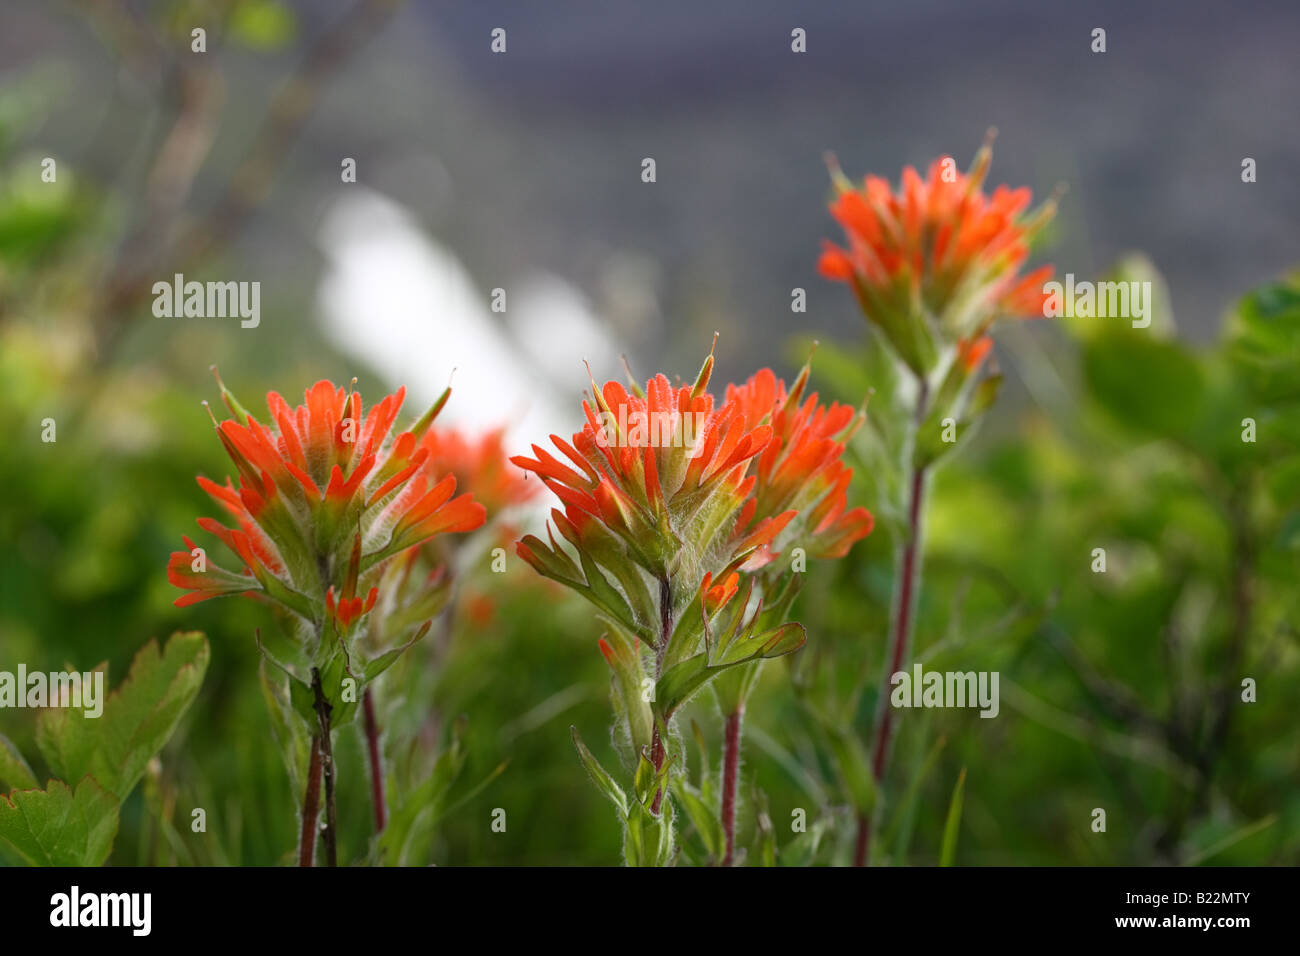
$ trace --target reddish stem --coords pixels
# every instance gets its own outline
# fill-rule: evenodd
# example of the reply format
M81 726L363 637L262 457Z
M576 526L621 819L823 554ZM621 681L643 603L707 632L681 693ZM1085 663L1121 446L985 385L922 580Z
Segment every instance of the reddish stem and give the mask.
M884 688L873 754L872 772L877 782L881 781L887 763L892 737L894 710L888 704L888 691L892 685L891 676L901 670L910 647L911 625L915 605L920 509L924 480L924 469L917 469L913 476L909 514L908 536L902 557L900 593L892 642L892 651L889 667L885 673Z
M854 866L861 867L866 866L869 848L871 823L868 814L859 814L854 859Z
M313 735L312 739L306 791L303 803L300 842L299 866L311 868L314 864L314 854L316 841L322 769L320 739L318 735Z
M376 832L382 832L386 824L386 809L382 763L379 739L379 732L371 688L367 687L363 693L363 717L369 762L373 808Z
M722 787L722 821L725 837L725 855L722 866L729 866L733 865L736 805L736 797L743 712L743 705L733 713L727 716L725 726L724 761Z
M925 488L926 472L924 466L913 469L910 491L906 537L899 567L897 601L894 612L890 662L883 675L883 683L878 710L872 757L872 773L879 793L883 783L893 736L894 713L889 701L892 676L903 668L909 651L918 584L918 560L920 548L922 505ZM873 821L871 814L859 814L854 860L854 866L866 866L868 861ZM916 424L918 428L924 419L928 395L926 384L922 379L916 412Z

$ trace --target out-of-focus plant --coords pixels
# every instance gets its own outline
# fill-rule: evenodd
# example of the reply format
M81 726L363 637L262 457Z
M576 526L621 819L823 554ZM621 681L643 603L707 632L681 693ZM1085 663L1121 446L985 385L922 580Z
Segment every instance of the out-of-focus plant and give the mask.
M827 241L818 265L823 276L850 285L865 317L886 345L894 366L881 386L890 386L881 425L898 457L893 463L902 497L901 508L888 507L888 514L901 513L890 634L873 738L868 752L833 725L827 727L859 815L854 864L867 864L880 791L888 765L895 720L888 693L892 676L908 667L920 575L926 492L934 469L977 424L994 400L1002 377L997 373L981 378L979 371L992 346L989 330L1000 317L1043 314L1044 283L1053 271L1049 265L1021 277L1020 271L1030 254L1030 240L1055 215L1054 199L1029 213L1030 191L999 186L990 196L982 188L992 159L991 136L964 175L950 156L933 161L925 179L908 166L897 192L884 179L870 174L858 189L832 164L835 197L829 209L846 234L845 248Z
M477 786L451 800L450 788L459 776L468 750L462 745L466 721L458 718L450 722L450 746L438 751L443 715L438 704L439 683L455 623L466 605L472 622L491 615L493 582L487 583L478 571L486 566L488 581L504 571L506 548L515 536L511 521L515 512L540 490L510 466L504 448L504 430L498 427L476 435L434 423L421 435L416 452L425 455L423 467L430 475L454 478L457 487L473 488L475 501L484 507L486 523L471 534L435 535L391 561L380 590L390 596L382 612L369 614L362 644L371 653L402 642L404 633L428 620L437 622L430 636L404 657L385 680L383 700L377 700L376 685L367 685L362 694L363 723L377 831L384 831L379 849L387 862L421 862L420 850L438 820L504 770L504 760ZM386 786L379 711L386 711L386 722L404 731L387 744L393 757L395 791ZM390 802L395 826L386 830Z
M825 534L831 551L869 532L870 518L861 510L845 514L841 483L832 462L841 447L827 437L849 428L852 416L799 405L806 374L789 394L770 372L761 372L742 388L730 388L720 405L707 390L715 361L710 354L693 384L673 388L664 375L653 377L644 388L610 381L584 401L586 424L570 441L550 436L565 461L534 444L532 458L517 456L515 464L540 476L565 506L552 510L547 542L529 534L518 543L518 553L541 574L577 591L594 604L609 630L598 644L613 673L617 741L631 773L630 794L597 761L573 729L573 739L589 775L616 806L624 825L624 855L628 865L668 865L677 849L670 792L677 791L697 827L717 813L734 820L735 766L739 748L739 718L753 675L738 676L725 693L732 773L719 810L701 806L679 782L684 750L674 717L694 694L728 674L799 649L807 638L801 625L787 619L795 588L786 577L757 574L777 558L770 547L805 507L812 510L806 528ZM760 456L776 442L778 451L765 461Z
M313 864L322 779L325 791L325 843L329 865L337 864L333 731L353 718L367 686L428 631L446 596L437 589L404 589L391 569L400 558L439 534L471 531L484 523L486 510L467 493L455 497L456 477L435 475L428 466L429 450L420 444L450 394L450 388L409 429L389 439L404 397L404 388L372 407L363 418L360 393L321 380L306 391L305 404L292 408L274 391L267 397L272 428L262 424L222 385L222 396L233 417L214 426L239 475L238 489L228 479L224 487L200 476L199 485L235 519L231 529L210 518L199 518L200 527L219 538L244 564L240 572L223 569L186 536L187 551L173 552L167 569L170 581L190 592L175 602L180 606L228 594L247 594L273 605L288 640L262 644L264 659L287 678L289 708L263 665L263 682L291 777L303 795L299 863ZM377 607L379 615L399 623L382 646L364 645L365 624Z

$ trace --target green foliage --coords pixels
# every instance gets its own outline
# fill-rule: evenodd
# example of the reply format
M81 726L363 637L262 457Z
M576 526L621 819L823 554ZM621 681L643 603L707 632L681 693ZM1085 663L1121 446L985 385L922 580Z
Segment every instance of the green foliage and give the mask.
M51 770L64 779L75 781L90 775L107 791L123 800L139 780L148 762L171 736L201 687L209 657L209 647L203 634L193 632L174 634L162 651L153 640L138 652L127 678L108 698L99 718L88 717L82 709L57 707L44 711L38 723L37 742Z
M172 736L202 684L210 652L205 638L199 633L177 633L161 649L152 641L139 651L125 681L103 702L102 713L92 718L82 709L55 706L40 713L36 738L49 769L74 785L52 778L44 790L36 789L36 778L14 745L0 736L0 779L14 788L7 797L0 795L0 840L30 865L99 866L108 858L118 829L119 809L153 759Z
M118 826L118 801L92 778L85 778L73 790L61 781L51 780L45 790L16 790L7 797L0 795L0 835L26 864L36 866L100 866L109 855Z

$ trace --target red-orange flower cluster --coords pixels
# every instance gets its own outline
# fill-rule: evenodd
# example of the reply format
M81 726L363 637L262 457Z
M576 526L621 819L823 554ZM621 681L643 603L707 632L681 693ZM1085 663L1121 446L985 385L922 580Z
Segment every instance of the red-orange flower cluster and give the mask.
M534 444L532 456L511 459L519 466L538 475L564 505L551 514L553 526L578 553L577 564L552 533L549 543L529 534L517 544L517 553L542 574L575 588L606 608L614 602L620 619L653 642L662 600L654 582L678 581L671 596L678 606L696 598L710 615L738 592L738 571L751 572L773 560L771 546L799 515L798 532L819 555L838 558L871 529L871 515L860 507L846 512L846 491L852 474L841 462L844 444L860 419L850 407L818 405L816 394L803 399L807 368L791 391L766 368L740 387L729 386L720 405L707 390L714 360L710 355L694 385L674 387L660 374L641 389L610 380L583 404L586 424L570 441L551 435L559 457ZM602 569L618 582L617 592L600 601Z
M727 400L743 407L750 418L766 415L772 429L772 438L754 463L755 490L742 515L742 523L748 514L769 514L792 509L799 513L799 533L817 557L842 558L856 541L868 535L875 524L872 514L861 506L847 511L847 492L853 472L841 461L847 441L863 422L863 414L846 405L832 402L829 406L819 404L817 392L803 398L811 367L805 366L789 391L770 369L762 369L741 386L727 386Z
M232 516L237 526L231 529L209 518L199 518L198 525L224 542L243 562L242 574L213 565L189 537L183 538L189 551L172 553L168 569L170 582L189 591L175 602L179 607L224 594L252 592L277 602L319 627L329 618L346 629L374 606L377 593L372 584L385 561L440 533L469 531L483 523L486 511L469 493L455 497L456 477L438 474L422 441L447 394L409 430L389 439L404 397L404 388L382 400L364 415L360 393L321 380L306 391L304 404L293 408L276 392L268 393L269 424L263 425L221 387L234 418L216 425L219 437L235 465L240 484L222 486L200 476L199 485Z
M924 180L911 166L904 169L897 193L884 178L868 174L861 189L855 189L837 170L833 171L837 194L829 209L845 231L846 247L825 241L818 269L826 278L851 283L868 318L879 326L906 362L921 373L928 368L935 337L953 343L978 341L998 316L1041 316L1046 295L1042 288L1053 272L1047 265L1021 277L1020 270L1028 258L1030 238L1055 214L1055 202L1050 200L1026 216L1031 199L1030 189L998 186L990 196L981 189L991 161L991 144L984 144L968 173L961 173L950 156L933 161ZM966 352L967 359L984 353Z

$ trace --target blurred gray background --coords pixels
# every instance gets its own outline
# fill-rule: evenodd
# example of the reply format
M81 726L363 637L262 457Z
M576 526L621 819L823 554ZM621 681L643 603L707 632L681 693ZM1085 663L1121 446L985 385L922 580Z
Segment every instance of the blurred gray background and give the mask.
M523 368L575 395L586 377L575 358L592 357L597 376L619 374L612 357L625 350L642 377L657 367L692 375L716 328L720 359L733 379L772 361L790 367L781 343L794 332L855 340L862 324L846 291L815 276L820 239L834 235L823 154L831 150L854 179L869 170L896 179L901 167L951 152L964 166L991 125L1000 130L990 181L1031 185L1039 198L1060 181L1070 186L1044 259L1086 278L1131 249L1145 251L1168 279L1181 334L1204 341L1239 293L1300 261L1296 62L1300 44L1300 3L1106 2L1083 4L948 0L798 4L789 0L466 2L408 2L331 77L268 195L232 246L230 272L264 281L264 323L297 323L308 338L318 330L399 379L415 360L438 367L425 392L437 391L453 365L473 390L475 356L489 355L479 386L485 396ZM63 156L129 208L133 189L143 188L137 146L152 134L159 77L112 55L90 5L19 1L0 10L0 59L7 84L39 74L57 77L44 121L24 137L24 147ZM215 173L243 157L275 85L299 52L218 48L225 83L220 133L193 185L193 207L215 202ZM309 38L337 19L350 3L291 2L297 37ZM222 4L183 4L176 21L204 23ZM359 184L339 184L343 156L358 160ZM790 289L808 289L808 314L790 313ZM1242 184L1239 164L1248 155L1258 162L1258 183ZM486 310L491 288L510 295L504 316ZM793 27L807 30L807 53L790 52ZM1107 53L1090 52L1091 30L1107 30ZM507 29L507 53L489 50L494 27ZM657 183L640 182L641 159L657 162ZM486 417L508 413L523 399L511 394Z

